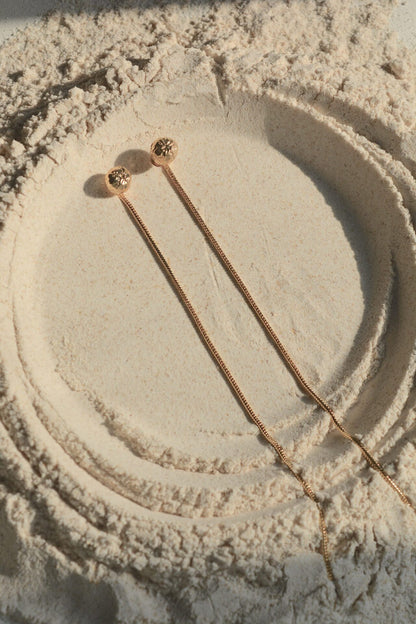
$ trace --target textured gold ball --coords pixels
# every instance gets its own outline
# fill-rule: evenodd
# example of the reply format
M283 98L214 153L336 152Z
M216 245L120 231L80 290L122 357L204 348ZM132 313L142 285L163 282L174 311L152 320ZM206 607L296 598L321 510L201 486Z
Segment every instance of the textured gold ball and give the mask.
M105 183L107 188L110 192L118 195L125 192L130 186L131 182L131 175L127 168L123 166L116 166L111 169L106 173L105 178Z
M173 139L167 138L160 138L152 143L151 148L151 159L153 163L158 166L162 166L167 165L174 160L177 154L178 148L177 143Z

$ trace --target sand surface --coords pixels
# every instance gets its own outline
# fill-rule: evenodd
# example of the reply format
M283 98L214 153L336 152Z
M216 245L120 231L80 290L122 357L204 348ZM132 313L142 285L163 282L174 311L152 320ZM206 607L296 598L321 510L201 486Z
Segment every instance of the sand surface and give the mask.
M6 41L0 50L2 122L0 200L0 385L0 611L12 622L44 623L297 622L413 622L416 615L416 516L331 423L330 418L302 393L161 171L149 163L149 144L160 136L173 136L180 147L173 169L309 382L330 404L345 427L359 437L412 500L416 501L415 477L416 259L416 212L415 57L387 27L392 3L327 1L143 4L96 12L93 3L81 13L57 11ZM126 165L134 176L128 195L164 252L212 338L254 408L319 495L325 507L335 585L325 575L317 510L245 415L196 332L175 293L119 200L104 191L103 174L116 163Z

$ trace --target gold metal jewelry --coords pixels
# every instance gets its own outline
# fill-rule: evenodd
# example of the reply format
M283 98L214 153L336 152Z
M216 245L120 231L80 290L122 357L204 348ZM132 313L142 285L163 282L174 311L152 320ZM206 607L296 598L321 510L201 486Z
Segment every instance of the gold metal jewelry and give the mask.
M152 143L151 150L151 158L152 162L162 167L170 182L180 198L238 288L268 336L269 336L303 391L308 395L325 411L329 414L333 422L343 436L355 444L360 450L369 465L379 473L388 484L398 495L402 501L416 513L416 508L405 493L385 471L381 465L370 453L361 441L355 436L349 433L336 417L333 409L313 390L300 371L268 320L255 301L248 289L200 214L171 169L170 164L176 156L178 150L176 142L172 139L166 138L160 138ZM245 410L256 424L267 441L273 446L280 458L301 483L306 494L318 505L322 535L322 549L329 578L333 579L328 553L328 538L322 510L316 496L303 479L293 469L283 450L267 431L263 424L253 412L243 396L241 401ZM169 153L168 157L164 158L157 154L158 146L164 146Z
M119 195L125 192L130 187L131 181L131 175L129 171L123 166L115 166L106 173L105 178L105 183L108 190L112 193Z
M220 367L229 385L245 411L257 426L263 436L276 452L282 462L300 483L305 493L316 505L319 513L319 520L322 537L322 554L324 558L327 574L330 580L334 579L329 557L327 530L322 506L317 496L310 485L294 467L283 448L270 434L264 424L257 415L210 338L197 313L179 282L175 276L173 271L142 219L130 201L119 188L118 183L107 185L107 180L112 170L106 174L106 184L108 189L117 194L125 207L129 210L162 268L172 283L182 302L189 314L195 326L205 343L212 356ZM168 163L172 161L176 155L175 142L164 138L163 143L156 141L153 145L160 143L171 153L156 155L159 160L159 166L168 167ZM124 174L130 179L130 174L127 169L123 167Z
M177 154L178 148L177 143L173 139L167 138L160 138L153 142L151 146L151 157L152 163L158 166L165 166L174 160Z

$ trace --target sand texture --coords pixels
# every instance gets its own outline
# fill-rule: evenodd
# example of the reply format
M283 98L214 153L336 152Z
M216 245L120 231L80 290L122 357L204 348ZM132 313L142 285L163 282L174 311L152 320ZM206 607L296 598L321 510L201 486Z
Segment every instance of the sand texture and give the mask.
M150 163L149 146L159 136L175 137L180 149L172 168L310 384L333 407L341 423L365 445L416 505L415 375L416 363L416 78L416 59L387 27L391 1L346 3L340 0L271 2L259 1L232 3L127 3L97 11L94 2L71 12L56 11L6 41L0 50L1 117L0 168L0 611L8 621L31 624L310 623L410 623L416 618L416 514L363 458L358 448L342 436L325 413L302 392L161 170ZM104 172L121 163L133 173L128 195L164 253L215 344L255 410L320 497L325 511L335 584L325 574L317 509L245 414L193 326L178 297L119 199L104 190Z

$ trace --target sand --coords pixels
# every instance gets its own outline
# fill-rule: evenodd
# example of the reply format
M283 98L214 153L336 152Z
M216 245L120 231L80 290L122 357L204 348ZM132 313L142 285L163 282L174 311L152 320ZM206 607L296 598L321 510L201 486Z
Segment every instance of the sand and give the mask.
M173 136L180 147L173 169L308 380L330 404L345 427L359 437L414 502L415 490L416 236L415 58L387 28L391 2L346 3L329 1L141 5L98 11L55 12L6 41L0 51L3 137L1 141L0 320L1 401L0 610L11 621L68 623L267 622L414 622L416 516L296 384L161 171L149 163L149 144L160 136ZM161 247L215 343L253 407L319 495L325 507L335 585L325 576L317 511L241 409L145 243L118 199L104 191L103 174L116 163L128 166L134 177L128 194Z

